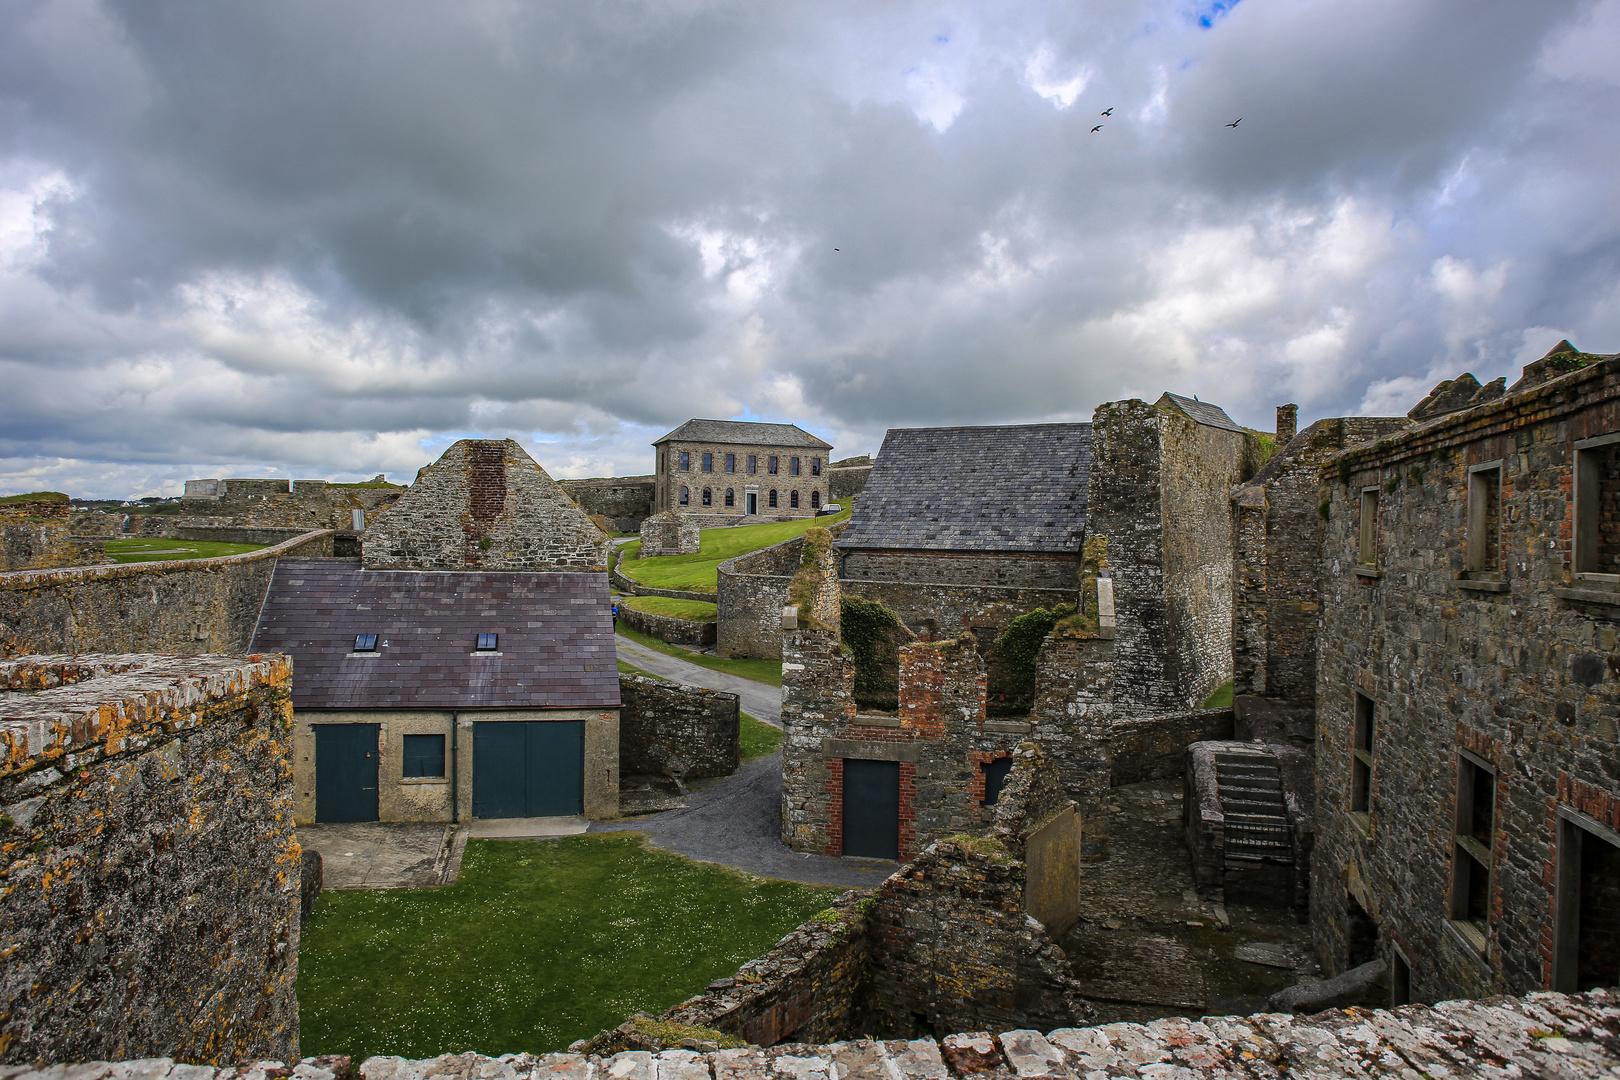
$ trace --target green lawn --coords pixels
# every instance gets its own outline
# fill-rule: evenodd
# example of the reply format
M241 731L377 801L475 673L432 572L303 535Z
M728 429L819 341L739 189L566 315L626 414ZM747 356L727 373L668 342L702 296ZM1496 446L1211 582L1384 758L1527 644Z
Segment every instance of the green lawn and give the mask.
M617 628L618 634L660 652L712 670L723 672L776 686L781 686L781 660L728 658L712 656L696 653L651 637L620 623Z
M713 622L717 620L717 605L713 603L654 596L624 597L620 602L627 606L646 613L702 622Z
M303 1055L348 1054L356 1061L382 1053L422 1059L446 1052L511 1053L561 1051L571 1042L617 1025L638 1009L658 1014L771 948L782 935L828 905L832 891L755 877L643 847L638 836L617 834L541 841L469 841L457 884L441 889L347 890L324 892L302 935L298 988Z
M1216 689L1204 703L1202 708L1229 708L1233 706L1234 688L1234 683L1230 680Z
M259 550L268 545L198 541L161 538L111 538L106 541L105 552L119 563L209 558Z
M618 673L622 675L634 675L662 681L668 681L662 677L621 660L617 660Z
M783 736L782 731L745 713L740 713L741 725L740 741L741 745L741 755L745 760L774 752L780 746Z
M746 553L774 545L801 535L811 527L828 526L847 519L853 508L853 499L842 502L843 510L836 515L746 526L705 529L700 532L701 544L699 553L680 556L663 556L642 560L636 557L639 553L639 540L623 546L619 570L633 580L653 588L709 592L717 590L717 570L719 563Z

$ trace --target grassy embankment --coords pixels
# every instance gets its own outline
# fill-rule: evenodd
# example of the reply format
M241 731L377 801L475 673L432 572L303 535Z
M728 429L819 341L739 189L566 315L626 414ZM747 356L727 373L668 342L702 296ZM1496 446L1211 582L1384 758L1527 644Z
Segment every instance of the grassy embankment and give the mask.
M746 526L705 529L700 532L700 552L691 555L663 556L643 560L639 558L639 540L625 545L619 568L624 575L641 584L654 588L711 593L717 589L717 566L726 560L800 536L811 527L828 527L848 518L853 508L853 500L844 500L842 511L836 515Z
M713 603L654 596L633 596L620 599L621 604L642 612L700 622L713 622L717 620L717 605Z
M478 840L469 841L457 884L439 889L341 890L324 892L301 938L298 986L302 1054L348 1054L356 1061L379 1053L424 1058L448 1052L504 1053L562 1051L571 1042L615 1026L639 1009L658 1014L769 949L782 935L828 905L831 891L788 882L762 879L642 846L635 836L603 835L540 841Z
M111 538L106 541L105 552L118 563L127 563L210 558L259 550L267 545L184 540L168 538Z

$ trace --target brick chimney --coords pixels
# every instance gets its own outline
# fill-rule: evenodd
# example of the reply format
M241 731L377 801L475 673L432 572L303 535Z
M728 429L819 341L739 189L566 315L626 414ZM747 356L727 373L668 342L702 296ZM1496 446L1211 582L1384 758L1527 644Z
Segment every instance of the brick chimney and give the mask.
M1279 444L1285 444L1294 437L1297 432L1297 419L1298 407L1295 403L1276 406L1276 438Z

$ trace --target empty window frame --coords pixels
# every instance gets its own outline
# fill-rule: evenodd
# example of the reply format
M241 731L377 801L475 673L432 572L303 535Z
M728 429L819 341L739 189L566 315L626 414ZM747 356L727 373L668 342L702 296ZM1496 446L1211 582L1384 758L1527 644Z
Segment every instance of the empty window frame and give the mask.
M1362 489L1360 499L1360 518L1358 556L1358 563L1365 565L1374 565L1377 561L1377 524L1379 504L1379 491L1376 486Z
M690 453L683 451L679 453L679 471L690 471Z
M822 460L818 457L810 459L810 474L813 476L821 476Z
M980 767L984 783L984 794L980 805L989 806L996 805L1012 765L1012 757L1006 756L983 762Z
M706 473L713 473L713 453L702 453L702 471Z
M679 490L679 505L685 506L690 504L690 492L688 487L682 486Z
M799 508L800 504L800 498L798 490L793 490L790 494L790 508Z
M1573 569L1576 574L1620 582L1620 432L1575 442L1574 467L1574 548Z
M1452 851L1452 881L1449 917L1455 921L1471 924L1483 938L1489 923L1496 780L1494 766L1467 751L1459 751L1457 762L1457 781Z
M734 488L726 488L724 495L724 507L735 507L735 499Z
M747 470L749 474L756 474L758 470L758 455L751 454L747 456Z
M377 650L378 635L374 634L358 634L354 640L354 651L359 652L371 652Z
M1350 800L1350 810L1354 812L1369 813L1371 781L1375 740L1375 703L1373 699L1359 692L1354 692L1354 735L1352 747L1352 770Z
M1469 467L1468 480L1466 568L1471 573L1492 573L1500 571L1500 530L1502 463L1498 461Z
M445 777L445 737L440 734L408 734L403 736L402 775L407 778Z
M498 651L498 634L492 633L481 633L477 635L476 646L476 651L487 652Z
M736 455L733 453L727 453L725 456L725 471L728 473L736 473Z
M712 489L706 487L702 490L701 497L701 502L703 506L712 506L713 500Z
M1570 992L1620 985L1620 833L1574 808L1560 806L1558 819L1555 940L1552 990Z
M778 508L778 493L775 489L771 489L768 494L768 508Z
M767 457L767 473L773 475L779 474L779 458L773 455Z
M810 497L810 504L812 508L819 509L821 504L821 501L819 491L812 491Z
M789 458L789 474L795 476L800 475L801 461L799 457L795 456Z
M1412 970L1410 962L1400 949L1392 946L1391 950L1390 987L1391 992L1390 1007L1395 1008L1412 1003L1411 985L1412 981Z

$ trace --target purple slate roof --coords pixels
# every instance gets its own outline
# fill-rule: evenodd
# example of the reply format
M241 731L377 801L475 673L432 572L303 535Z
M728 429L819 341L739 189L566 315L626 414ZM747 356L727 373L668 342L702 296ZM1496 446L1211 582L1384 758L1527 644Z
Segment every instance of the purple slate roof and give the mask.
M365 571L357 559L279 560L251 646L253 652L280 652L292 655L294 708L616 708L621 703L606 575L597 573ZM474 655L479 633L498 633L498 655ZM378 634L376 654L355 654L355 637L362 634Z

